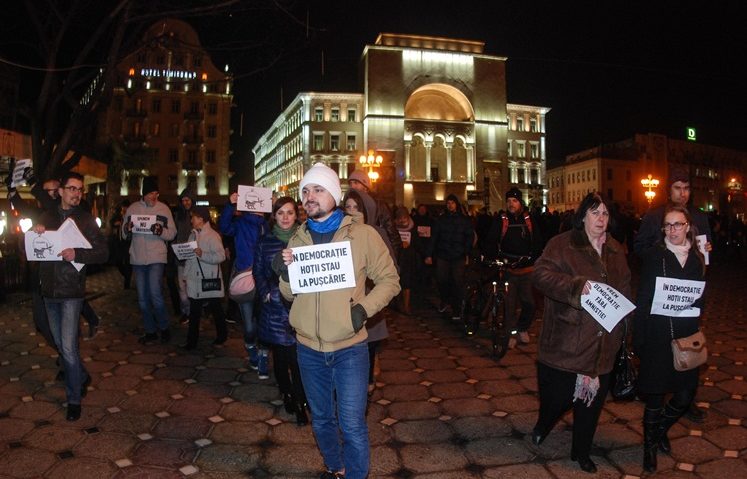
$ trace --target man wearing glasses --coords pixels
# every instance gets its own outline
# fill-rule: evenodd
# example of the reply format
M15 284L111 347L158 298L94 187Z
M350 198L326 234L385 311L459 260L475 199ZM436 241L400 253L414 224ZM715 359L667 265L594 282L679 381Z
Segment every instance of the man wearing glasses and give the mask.
M689 170L684 166L671 164L667 184L670 203L687 208L691 217L694 230L694 236L705 234L707 239L705 246L707 252L712 251L712 237L707 215L702 211L689 203L691 192ZM662 205L651 210L643 217L639 231L634 240L634 252L638 255L655 244L661 237L661 226L664 216L664 211L667 205ZM694 400L685 415L688 419L695 422L702 423L706 416L706 412L698 407ZM672 225L665 225L666 233L672 226L676 230L682 229L683 225L676 223Z
M64 367L67 404L66 420L71 421L79 420L81 413L81 400L86 394L91 378L83 366L78 349L78 336L79 318L84 301L87 264L104 263L108 257L108 248L106 240L91 214L80 206L83 189L83 176L74 172L69 172L63 178L58 189L60 200L58 208L44 212L34 230L41 235L46 229L57 230L67 218L73 220L82 234L91 244L91 249L75 248L66 248L59 253L62 261L42 262L39 267L40 287L51 331ZM71 262L81 263L85 266L79 271Z
M141 345L159 340L162 344L170 341L169 319L161 289L165 266L167 262L167 243L176 237L176 229L170 208L158 200L158 178L153 176L143 178L142 193L142 200L134 203L127 209L122 226L122 236L124 240L131 237L130 260L135 275L139 306L142 312L145 333L138 339ZM148 217L154 220L147 231L134 227L133 221L134 217Z

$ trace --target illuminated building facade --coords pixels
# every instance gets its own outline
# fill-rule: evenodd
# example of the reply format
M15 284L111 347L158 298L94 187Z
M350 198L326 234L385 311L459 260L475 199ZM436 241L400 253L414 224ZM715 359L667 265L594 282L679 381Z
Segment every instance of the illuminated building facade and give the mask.
M358 157L370 151L382 156L383 162L375 169L379 176L374 187L386 201L408 207L441 202L451 192L476 207L487 205L494 209L502 208L504 191L517 185L525 192L525 199L542 203L545 157L545 118L548 108L510 104L506 103L505 58L485 54L483 42L408 35L380 34L375 43L364 48L361 61L362 94L337 94L301 93L254 146L256 183L297 195L297 182L312 163L321 160L336 169L343 181L356 166Z
M660 181L652 206L656 206L666 201L668 194L665 185L671 165L685 166L690 172L691 182L691 202L697 207L705 211L716 210L739 214L745 213L745 201L743 184L747 170L747 152L670 138L659 134L637 134L631 138L619 142L603 145L567 156L565 164L547 171L548 198L548 209L561 211L576 208L582 198L589 192L598 191L623 208L640 213L645 212L649 206L640 181L650 175Z
M117 67L116 82L111 103L100 121L97 134L101 143L117 142L132 159L128 168L122 170L120 195L132 198L139 197L143 176L157 174L162 201L174 204L180 191L189 186L196 192L198 200L221 205L228 194L230 118L232 78L229 74L216 68L200 44L197 34L191 26L181 20L167 19L153 25L144 36L141 46L125 58Z

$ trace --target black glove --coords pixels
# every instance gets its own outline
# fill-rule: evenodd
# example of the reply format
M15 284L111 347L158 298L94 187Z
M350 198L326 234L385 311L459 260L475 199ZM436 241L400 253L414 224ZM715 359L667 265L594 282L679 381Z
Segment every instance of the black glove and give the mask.
M289 282L288 267L285 263L282 257L282 252L278 252L273 258L271 266L276 275L286 282Z
M367 319L367 314L363 306L359 304L357 304L351 307L351 319L354 331L357 333L361 330Z
M36 183L37 180L34 171L32 167L25 167L23 175L23 179L26 181L27 185L32 186Z
M163 232L163 227L162 225L158 223L154 223L150 228L154 235L160 236Z

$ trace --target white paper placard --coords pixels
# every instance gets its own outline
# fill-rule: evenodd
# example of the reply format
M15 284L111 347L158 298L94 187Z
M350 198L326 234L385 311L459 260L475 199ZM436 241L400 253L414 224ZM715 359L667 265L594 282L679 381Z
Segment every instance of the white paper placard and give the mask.
M198 246L196 241L190 241L192 242L180 243L174 243L171 245L174 252L178 260L185 260L192 259L196 257L195 250Z
M350 241L344 241L310 246L296 247L292 248L293 261L288 267L291 290L294 294L327 291L355 287L356 283Z
M656 280L654 297L652 303L651 310L651 314L663 315L673 317L695 317L700 316L700 309L691 305L702 296L706 283L702 281L685 280L667 277L657 277Z
M411 243L411 232L409 231L399 231L400 238L403 243Z
M132 233L134 234L153 235L153 231L151 230L151 226L156 223L156 215L132 215L130 220L133 224L132 229Z
M417 229L418 236L422 238L430 238L431 236L431 227L429 226L418 226Z
M73 220L69 218L55 231L49 230L40 235L32 230L26 232L24 237L26 254L28 261L64 261L59 255L62 250L72 248L90 249L92 247L90 243L82 234ZM85 264L72 262L71 263L79 272Z
M241 211L269 213L272 212L272 190L268 188L240 185L239 184L238 189L237 210Z
M709 266L709 254L706 250L707 237L704 233L695 237L698 248L704 257L705 264Z
M25 168L33 166L31 159L17 159L15 165L13 172L11 184L11 188L14 188L18 186L25 185L26 181L23 177L24 172Z
M581 296L582 307L602 326L610 333L619 322L628 314L637 307L618 291L614 288L604 283L590 281L591 287L589 294Z

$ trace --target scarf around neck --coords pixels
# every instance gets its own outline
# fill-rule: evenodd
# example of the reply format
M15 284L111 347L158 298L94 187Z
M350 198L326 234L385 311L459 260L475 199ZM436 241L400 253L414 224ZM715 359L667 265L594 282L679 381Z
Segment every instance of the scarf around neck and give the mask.
M309 218L306 223L308 228L314 232L322 234L336 231L339 227L345 214L338 207L326 220L319 222Z
M690 242L686 239L682 245L673 245L665 235L664 242L667 249L673 253L674 253L681 266L684 267L688 257L691 246Z
M272 230L273 235L277 237L280 241L287 245L290 238L295 232L299 224L294 223L289 229L285 230L281 228L278 224L274 224Z

